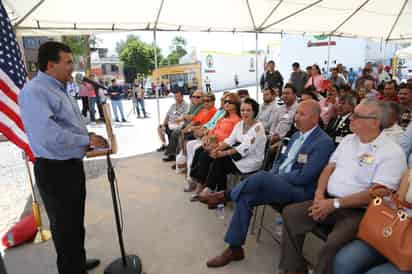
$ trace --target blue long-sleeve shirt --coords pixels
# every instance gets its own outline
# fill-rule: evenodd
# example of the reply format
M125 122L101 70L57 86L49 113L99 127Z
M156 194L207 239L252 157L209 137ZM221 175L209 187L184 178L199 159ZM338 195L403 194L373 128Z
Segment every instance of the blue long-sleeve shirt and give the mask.
M58 160L77 159L83 158L86 152L89 142L88 130L82 121L79 109L72 97L68 95L64 85L54 78L40 71L37 76L25 85L19 95L19 102L22 120L26 131L31 148L36 158L42 158Z

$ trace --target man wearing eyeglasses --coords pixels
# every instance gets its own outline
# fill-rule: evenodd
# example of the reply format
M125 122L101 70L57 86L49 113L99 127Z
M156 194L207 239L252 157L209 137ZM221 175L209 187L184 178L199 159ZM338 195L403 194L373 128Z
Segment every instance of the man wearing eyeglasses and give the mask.
M282 211L284 226L282 240L281 255L279 267L285 273L307 273L307 266L302 254L302 249L305 233L312 231L319 224L326 225L332 228L325 243L319 251L317 263L314 267L314 273L319 274L332 273L333 260L336 253L340 248L356 238L358 227L366 207L370 201L369 189L375 185L383 185L392 190L396 190L402 174L406 168L406 157L400 147L383 134L381 130L388 118L380 102L376 99L366 98L358 105L350 117L350 127L353 133L345 137L332 155L328 164L323 170L319 178L314 200L290 205Z

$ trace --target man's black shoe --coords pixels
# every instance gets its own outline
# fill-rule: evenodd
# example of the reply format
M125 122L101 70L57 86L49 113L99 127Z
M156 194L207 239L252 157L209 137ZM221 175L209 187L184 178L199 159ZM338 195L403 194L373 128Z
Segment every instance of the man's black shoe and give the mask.
M167 146L163 145L157 149L157 152L160 152L165 150L167 148L165 147Z
M86 271L91 270L95 268L100 265L100 260L98 259L87 259L86 262Z
M175 156L171 155L168 156L162 159L165 163L166 162L175 161L176 160Z

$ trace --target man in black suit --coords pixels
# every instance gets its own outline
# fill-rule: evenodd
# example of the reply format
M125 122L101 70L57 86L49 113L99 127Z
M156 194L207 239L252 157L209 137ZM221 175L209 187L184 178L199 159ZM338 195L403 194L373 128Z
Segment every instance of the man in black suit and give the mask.
M350 122L349 118L353 111L356 105L356 98L351 95L342 95L339 100L338 110L338 114L336 118L331 120L328 124L325 129L326 133L332 138L336 146L340 143L343 138L344 137L349 134L352 133L350 129Z

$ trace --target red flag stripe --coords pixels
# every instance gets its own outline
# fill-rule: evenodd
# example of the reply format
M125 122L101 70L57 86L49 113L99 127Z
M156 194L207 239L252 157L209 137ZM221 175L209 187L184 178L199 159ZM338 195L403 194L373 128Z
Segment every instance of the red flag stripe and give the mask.
M2 80L4 79L0 79L0 90L1 90L10 98L17 104L18 104L18 95Z
M25 131L24 128L22 121L19 115L14 112L14 111L1 101L0 102L0 111L4 113L6 115L12 120L14 121L19 128L23 131Z
M29 145L18 137L12 130L0 121L0 133L1 131L4 135L4 136L23 150L31 161L34 162L35 158L33 154Z

